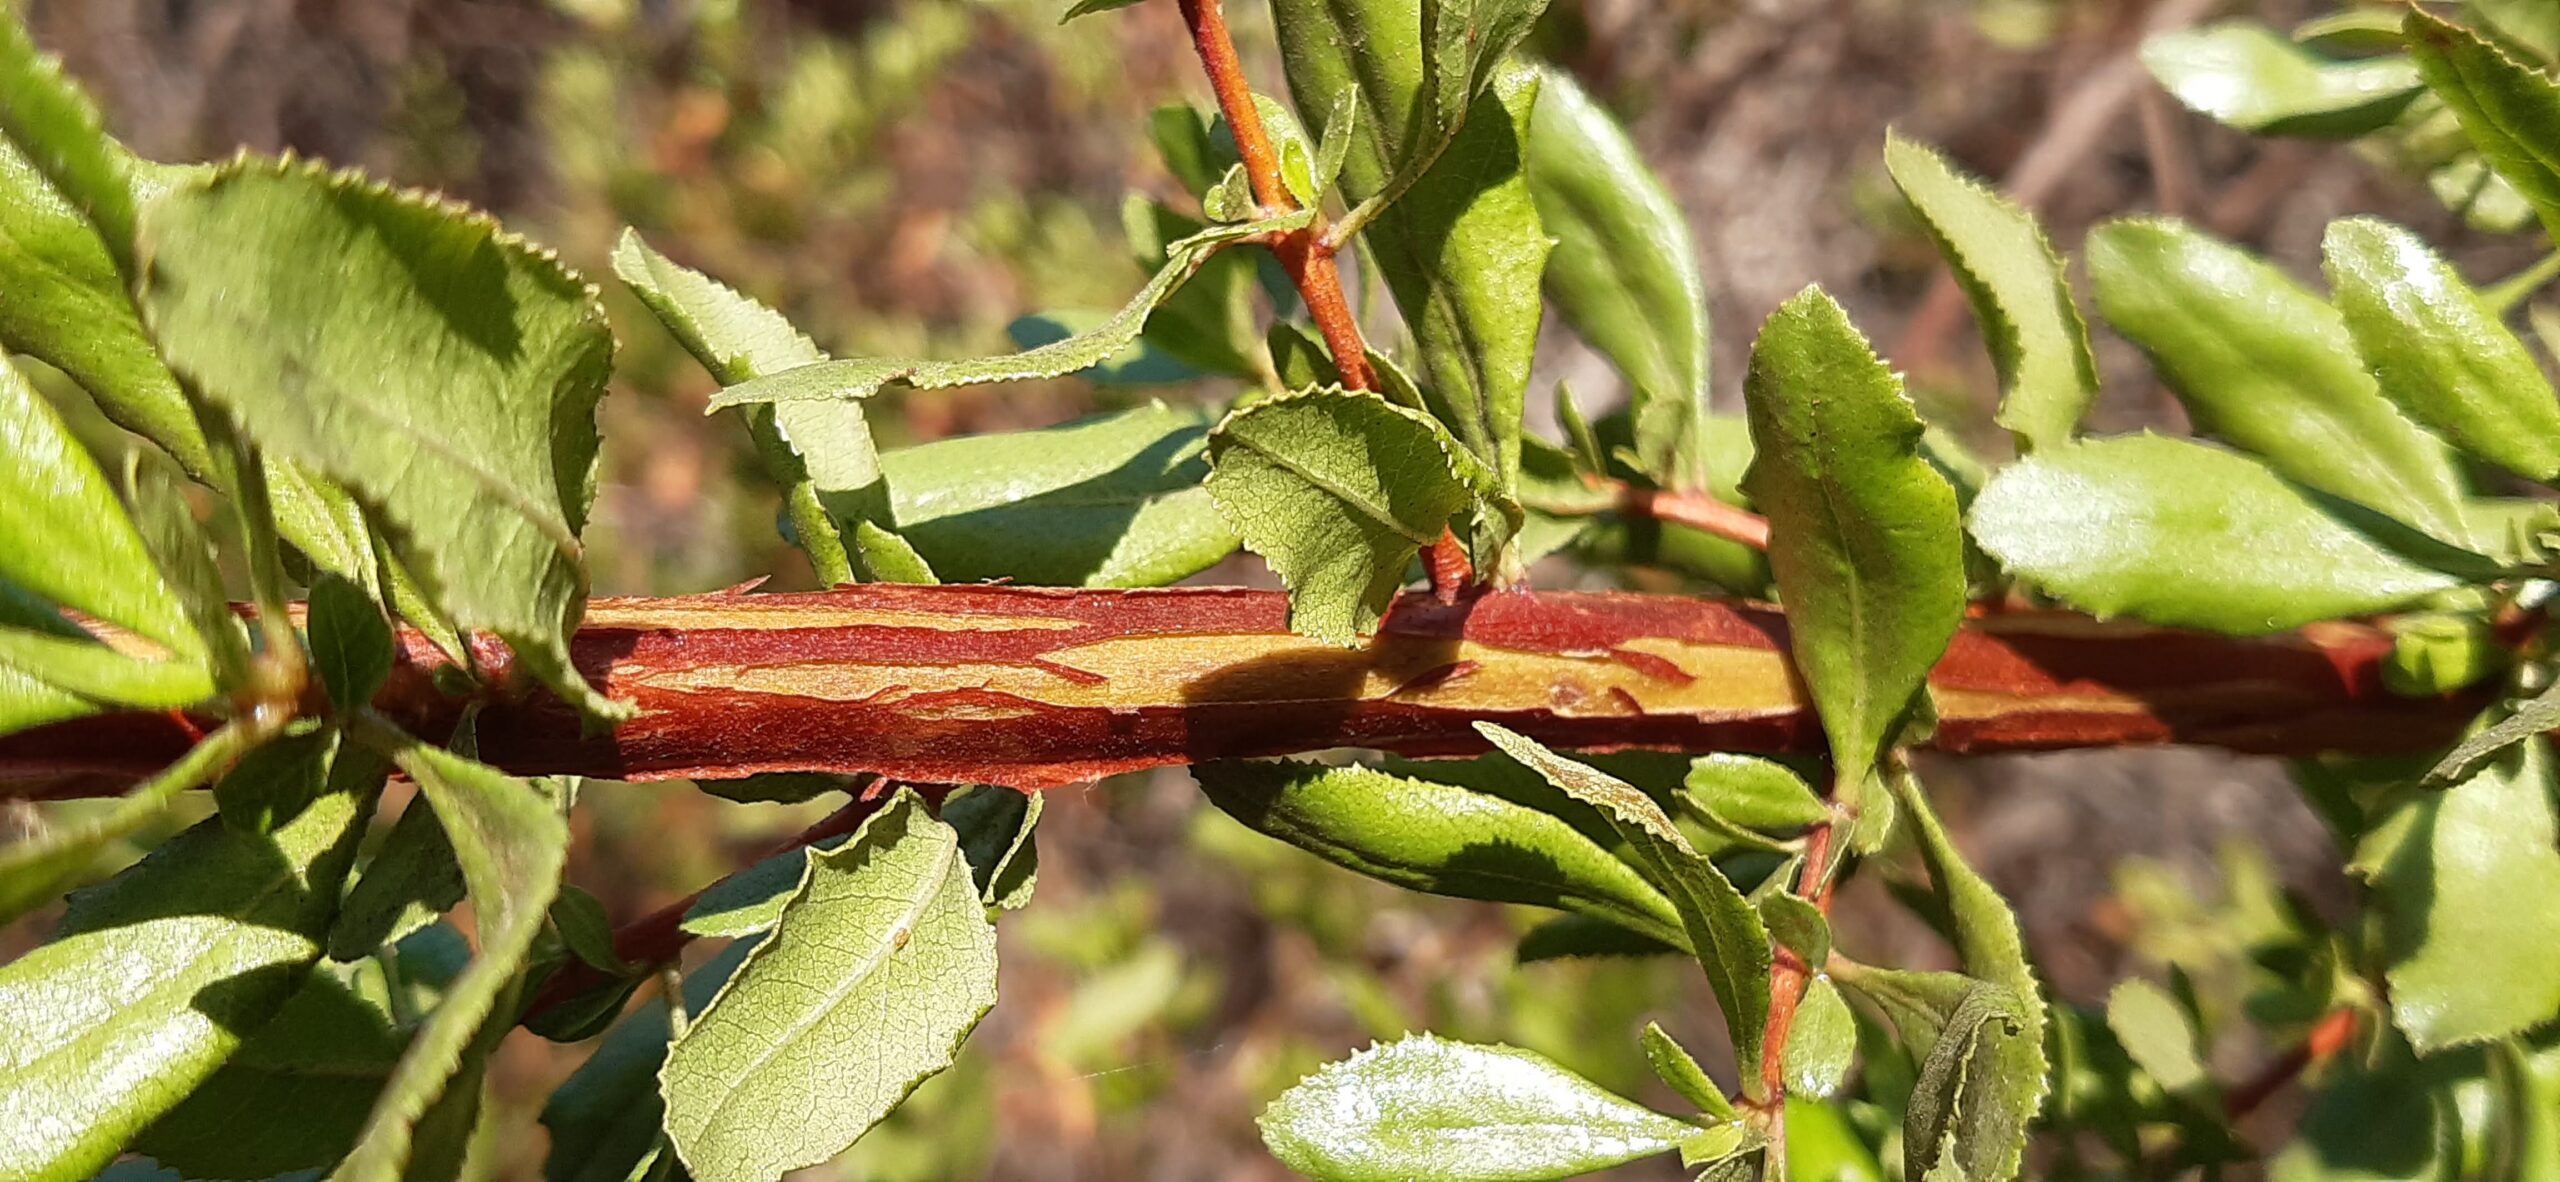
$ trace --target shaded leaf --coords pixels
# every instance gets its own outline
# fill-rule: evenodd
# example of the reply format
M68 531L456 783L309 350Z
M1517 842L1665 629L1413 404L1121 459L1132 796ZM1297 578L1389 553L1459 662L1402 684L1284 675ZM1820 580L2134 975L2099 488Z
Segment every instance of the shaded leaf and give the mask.
M1420 1177L1458 1181L1565 1178L1674 1149L1698 1128L1636 1105L1540 1056L1516 1048L1458 1043L1423 1034L1369 1048L1317 1071L1274 1100L1258 1118L1267 1147L1289 1167L1326 1182L1397 1182Z
M428 925L460 902L466 892L462 872L431 801L422 795L411 798L347 894L328 938L329 956L338 961L355 961Z
M1360 874L1424 893L1553 907L1607 922L1656 942L1687 948L1688 935L1672 902L1633 869L1560 818L1498 795L1421 776L1398 776L1367 768L1292 762L1223 762L1195 766L1193 773L1210 801L1245 826Z
M1035 885L1039 863L1035 829L1045 808L1046 794L1022 792L998 786L980 786L946 801L941 818L955 829L983 903L989 907L1011 910L1027 905Z
M1633 443L1645 474L1668 487L1694 490L1707 484L1705 448L1698 436L1707 414L1710 344L1707 296L1688 222L1614 117L1560 69L1540 69L1540 91L1530 124L1528 177L1540 222L1557 243L1544 272L1545 289L1569 324L1618 368L1631 390Z
M2030 451L2069 443L2098 390L2098 378L2086 328L2055 250L2032 213L1954 169L1934 148L1889 133L1886 165L1908 203L1921 219L1968 296L2005 391L1998 418Z
M1918 451L1923 427L1899 380L1877 359L1839 306L1817 289L1807 289L1768 319L1755 345L1746 392L1755 456L1742 485L1771 526L1769 560L1788 610L1791 655L1820 714L1845 789L1859 782L1908 721L1926 676L1952 637L1965 608L1962 534L1954 490Z
M946 581L965 582L1006 577L1037 586L1158 586L1180 581L1231 554L1238 544L1202 483L1209 470L1205 458L1209 420L1203 412L1152 405L1044 429L948 439L883 454L897 529Z
M2343 319L2333 308L2263 261L2170 219L2112 222L2091 233L2085 248L2101 311L2114 327L2145 350L2201 428L2263 458L2280 473L2297 482L2393 516L2440 540L2460 544L2467 538L2461 517L2462 485L2444 446L2394 410L2361 364Z
M2109 993L2105 1022L2129 1056L2164 1089L2173 1093L2212 1088L2212 1082L2199 1053L2196 1030L2185 1008L2162 987L2140 978L2122 981Z
M2412 420L2469 453L2546 484L2560 477L2560 399L2531 353L2445 260L2409 231L2375 219L2357 217L2332 223L2324 240L2324 254L2336 304L2381 392Z
M1592 958L1639 958L1666 955L1685 955L1686 949L1602 920L1568 913L1541 922L1522 935L1514 947L1514 963L1524 965L1550 960Z
M474 905L478 934L477 952L412 1039L384 1087L361 1139L330 1177L350 1182L401 1179L420 1155L438 1147L420 1129L435 1130L438 1118L475 1102L483 1060L497 1037L514 1024L514 1006L526 957L542 928L565 862L568 831L559 809L535 784L400 736L387 752L418 786L451 845Z
M2231 20L2194 30L2166 33L2146 39L2140 57L2153 76L2185 105L2232 127L2261 134L2347 139L2379 130L2399 117L2425 88L2415 67L2405 56L2331 60L2255 21Z
M614 1026L580 1068L552 1092L541 1111L541 1122L549 1133L551 1148L543 1166L546 1182L629 1182L653 1153L665 1153L662 1127L664 1108L656 1077L665 1057L670 1035L669 1014L664 1000L653 1000ZM688 1013L702 1013L756 943L754 939L735 941L700 968L685 976L681 994Z
M1432 418L1364 392L1319 388L1257 401L1233 412L1210 434L1208 489L1247 549L1263 556L1290 591L1292 630L1345 646L1374 629L1418 550L1437 541L1469 508L1498 495L1494 475Z
M661 1071L667 1131L693 1175L705 1182L762 1181L835 1156L897 1105L919 1082L949 1065L962 1039L994 1002L995 939L953 830L930 817L912 791L904 789L841 850L816 855L779 923L673 1046Z
M372 799L371 791L315 797L270 832L243 831L212 817L165 844L101 887L75 895L57 937L0 970L0 1051L0 1177L78 1180L105 1166L134 1135L205 1081L291 998L319 950Z
M2526 740L2460 782L2441 790L2402 790L2358 843L2351 868L2373 884L2381 914L2393 1019L2421 1054L2516 1033L2560 1017L2560 831L2551 754L2545 741Z
M618 714L568 665L567 638L584 605L578 534L593 494L594 408L603 393L613 343L592 289L552 259L472 213L300 164L245 160L152 202L143 220L143 304L163 354L260 447L340 481L384 516L393 548L457 625L498 633L539 680L592 715ZM255 310L233 297L244 289L263 293Z
M334 574L323 574L310 588L307 625L312 664L332 702L342 712L368 705L389 675L396 656L394 637L376 602L361 589Z
M96 859L102 848L165 815L182 793L221 773L248 745L249 734L235 726L225 726L195 745L178 761L128 792L110 811L77 824L42 832L0 848L0 924L12 921L53 898L63 885Z
M2101 618L2122 614L2156 623L2244 635L2276 632L2318 620L2389 610L2454 587L2455 579L2410 563L2340 522L2316 496L2249 458L2186 440L2145 435L2083 442L2030 457L2001 471L1975 501L1969 518L1974 540L2014 576Z

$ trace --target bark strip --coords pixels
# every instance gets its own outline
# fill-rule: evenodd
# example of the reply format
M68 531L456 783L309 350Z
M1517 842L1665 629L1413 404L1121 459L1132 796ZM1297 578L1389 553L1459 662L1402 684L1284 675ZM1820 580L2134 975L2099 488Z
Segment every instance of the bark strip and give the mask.
M903 781L1053 787L1156 766L1357 746L1427 757L1482 752L1473 722L1490 719L1560 748L1778 752L1818 748L1821 731L1786 658L1786 619L1766 604L1627 594L1483 592L1449 605L1417 592L1401 599L1372 643L1346 650L1290 634L1281 593L1222 588L1116 591L870 585L823 593L594 600L572 645L577 666L611 696L636 703L640 717L609 734L587 735L565 706L527 687L486 703L476 723L480 757L517 774L572 773L613 779L724 778L771 771L867 772ZM2391 642L2379 628L2335 623L2267 639L2237 640L2044 612L1994 614L1969 622L1931 679L1941 719L1931 746L1960 753L2185 743L2272 754L2419 752L2449 742L2478 701L2393 697L2377 672ZM0 737L0 796L86 794L165 766L196 739L205 719L121 713ZM430 688L435 650L413 635L378 707L426 735L451 725L460 705ZM487 642L476 658L504 673L504 649Z

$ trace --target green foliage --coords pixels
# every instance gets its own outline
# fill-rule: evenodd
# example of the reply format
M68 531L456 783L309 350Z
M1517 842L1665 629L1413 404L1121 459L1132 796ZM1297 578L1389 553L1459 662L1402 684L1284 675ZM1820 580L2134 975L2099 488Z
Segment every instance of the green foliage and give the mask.
M1498 478L1436 420L1372 394L1335 387L1263 399L1235 410L1209 435L1209 491L1247 549L1263 556L1291 591L1291 628L1345 646L1374 630L1416 553L1471 517L1482 517L1500 495Z
M949 1065L959 1043L995 1002L995 939L953 829L927 815L920 798L904 790L838 851L810 855L806 872L771 932L669 1050L661 1074L668 1136L694 1177L710 1182L765 1179L833 1157L894 1108L921 1080Z
M2460 482L2445 447L2393 409L2358 359L2353 338L2339 313L2266 263L2172 220L2114 222L2091 233L2087 260L2101 310L2112 325L2147 351L2201 428L2261 457L2289 479L2397 518L2440 540L2463 543Z
M2155 77L2186 105L2242 130L2274 135L2352 138L2391 124L2424 91L2417 70L2405 56L2330 60L2262 25L2234 19L2197 30L2161 35L2144 42L2141 59Z
M1974 502L1969 520L1976 541L2014 576L2099 617L2126 615L2164 624L2246 635L2278 631L2315 620L2389 610L2456 587L2452 577L2415 565L2347 526L2324 499L2244 456L2185 440L2146 435L2084 442L2031 457L2000 472Z
M1679 1148L1689 1138L1714 1133L1635 1105L1535 1054L1515 1048L1450 1042L1427 1034L1373 1047L1320 1070L1276 1099L1259 1119L1267 1145L1288 1166L1322 1182L1391 1182L1416 1177L1458 1180L1530 1180L1570 1177Z
M2525 198L2550 232L2560 236L2560 168L2551 145L2560 142L2560 85L2547 72L2525 65L2473 32L2413 6L2403 26L2410 51L2430 90L2453 111L2490 166Z
M1811 288L1786 304L1764 325L1753 352L1746 397L1756 455L1742 485L1771 524L1770 563L1789 613L1792 657L1819 712L1845 786L1860 781L1910 718L1924 681L1962 619L1965 591L1961 527L1953 488L1919 452L1923 426L1896 377L1878 360L1837 303Z
M1634 447L1646 474L1670 488L1691 489L1707 485L1707 457L1699 435L1708 412L1710 337L1705 287L1686 220L1614 118L1563 70L1543 68L1528 141L1528 178L1540 221L1557 243L1544 271L1545 288L1569 324L1616 365L1629 384ZM1595 454L1584 458L1589 469L1602 467Z
M2025 450L2040 450L2067 445L2098 391L2098 379L2086 329L2056 253L2032 214L1956 171L1936 150L1894 134L1887 139L1885 164L1908 202L1921 218L1967 292L2005 390L1998 421L2016 434Z
M149 264L141 300L165 357L264 446L347 486L397 527L392 549L424 577L430 598L459 625L498 633L543 683L589 713L619 714L568 665L567 636L581 612L585 582L577 537L593 495L594 408L603 391L613 345L592 290L548 255L455 208L301 164L243 161L153 201L139 230ZM231 293L261 290L267 304L253 316Z

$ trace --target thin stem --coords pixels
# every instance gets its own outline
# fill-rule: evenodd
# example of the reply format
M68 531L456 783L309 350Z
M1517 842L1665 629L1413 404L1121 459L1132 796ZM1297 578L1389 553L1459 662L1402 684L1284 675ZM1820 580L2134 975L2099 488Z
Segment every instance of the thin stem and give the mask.
M1771 1003L1765 1026L1756 1107L1762 1115L1763 1125L1773 1145L1783 1147L1785 1089L1784 1050L1800 1006L1811 981L1813 969L1793 950L1780 943L1774 948L1771 975ZM1832 819L1809 828L1804 838L1804 857L1796 891L1828 916L1833 899L1835 838L1850 820L1842 806L1834 803Z
M2560 275L2560 251L2554 251L2522 271L2481 291L2483 306L2494 315L2502 317Z
M2359 1027L2359 1012L2349 1007L2328 1012L2311 1030L2302 1045L2293 1048L2226 1093L2223 1106L2226 1117L2235 1122L2247 1117L2313 1066L2335 1056L2351 1043Z
M1622 513L1687 526L1764 552L1769 547L1770 527L1767 519L1701 492L1648 489L1620 484L1617 508Z

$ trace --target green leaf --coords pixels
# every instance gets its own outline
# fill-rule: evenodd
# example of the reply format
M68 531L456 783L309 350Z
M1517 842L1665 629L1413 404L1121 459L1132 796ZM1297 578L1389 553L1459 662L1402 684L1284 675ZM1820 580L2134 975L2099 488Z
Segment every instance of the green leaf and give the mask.
M680 929L692 935L714 937L751 935L771 929L806 877L809 862L819 854L840 847L850 840L850 834L823 839L806 847L776 853L706 889L682 917Z
M1698 805L1722 820L1748 831L1771 833L1797 830L1832 819L1831 810L1801 778L1782 764L1758 757L1721 753L1702 756L1693 761L1685 779L1685 788Z
M1037 878L1038 856L1035 828L1045 808L1046 794L1023 792L998 786L979 786L946 801L941 814L944 821L955 829L984 905L1009 911L1028 905Z
M266 1178L330 1166L353 1146L380 1091L401 1056L406 1032L398 1028L382 966L369 961L353 965L319 965L280 1011L194 1092L142 1132L131 1147L193 1178Z
M2370 1069L2349 1059L2342 1072L2325 1083L2302 1118L2293 1140L2271 1156L2266 1173L2271 1182L2451 1182L2460 1176L2459 1114L2449 1089L2425 1065L2413 1062L2403 1052Z
M1061 25L1083 16L1130 7L1140 0L1076 0L1060 18Z
M567 640L584 604L578 533L593 495L594 406L603 393L613 343L593 290L555 261L472 213L303 165L245 160L152 202L143 219L143 305L165 356L260 447L343 483L389 522L392 547L456 624L501 635L536 678L591 715L618 714L569 665ZM255 310L235 298L244 289L262 293Z
M1613 116L1561 69L1543 68L1528 142L1530 187L1541 223L1558 244L1543 273L1546 291L1571 327L1617 367L1630 386L1634 444L1645 474L1668 487L1690 490L1707 486L1706 458L1699 433L1707 414L1710 344L1707 295L1686 219Z
M1693 1056L1656 1023L1649 1022L1642 1033L1640 1041L1654 1074L1667 1086L1697 1107L1701 1113L1718 1120L1735 1120L1738 1114L1722 1090L1697 1063Z
M1290 591L1292 630L1346 646L1374 629L1420 548L1434 544L1469 508L1499 496L1494 475L1432 418L1364 392L1319 388L1257 401L1232 412L1210 435L1208 489L1245 547L1263 556Z
M250 744L249 734L236 725L227 725L196 744L175 763L128 792L110 811L76 825L49 830L0 848L0 925L12 921L53 898L60 888L94 862L102 848L165 815L182 793L220 775Z
M1904 772L1890 777L1951 923L1953 940L1966 973L1986 984L1966 991L1946 1013L1943 1036L1927 1051L1905 1124L1915 1168L1925 1171L1938 1160L1942 1136L1949 1139L1954 1157L1970 1177L1997 1180L2016 1176L2028 1129L2048 1090L2048 1067L2044 1054L2045 1008L2013 913L1997 891L1963 860L1916 780Z
M311 587L308 604L308 629L312 663L332 703L341 711L351 711L369 704L389 675L396 655L394 637L376 602L355 585L336 575L324 573Z
M1559 817L1485 790L1428 778L1430 765L1418 766L1424 776L1399 776L1371 769L1293 762L1225 762L1197 765L1192 772L1211 802L1247 827L1368 877L1425 893L1551 907L1598 919L1683 950L1690 943L1681 918L1669 900L1634 869Z
M546 1182L629 1182L652 1154L665 1154L663 1129L664 1107L656 1080L671 1038L669 1016L664 1000L654 1000L614 1026L580 1068L554 1090L541 1111L541 1122L549 1132L551 1148L543 1168ZM756 944L754 939L736 941L683 980L682 996L687 1013L701 1013Z
M2425 89L2417 71L2405 56L2329 60L2255 21L2230 20L2196 30L2166 33L2147 38L2141 49L2142 61L2159 83L2188 107L2238 129L2268 135L2350 139L2376 131L2396 120Z
M2374 219L2355 217L2331 224L2324 243L2327 270L2338 308L2382 394L2412 420L2469 453L2545 484L2560 478L2560 399L2531 353L2443 258L2408 230Z
M1164 299L1149 316L1140 340L1163 361L1198 372L1258 379L1264 363L1261 327L1256 323L1254 295L1260 288L1260 266L1265 262L1250 251L1221 252L1202 263L1191 279ZM1139 265L1151 274L1166 262L1166 244L1181 241L1201 231L1205 224L1134 192L1123 202L1122 225ZM1197 114L1186 111L1196 125Z
M772 477L789 491L785 502L799 543L810 555L822 582L830 585L854 579L839 522L877 519L885 510L880 465L862 407L818 402L745 409L746 422ZM826 360L826 355L778 313L717 281L665 258L627 228L613 253L614 272L678 341L725 387Z
M66 75L58 61L37 51L21 17L13 12L0 21L0 137L10 140L48 184L91 223L123 272L131 273L137 191L156 187L169 171L136 159L105 132L98 110Z
M1505 1046L1458 1043L1423 1034L1369 1048L1317 1071L1274 1100L1258 1119L1266 1145L1286 1166L1324 1182L1397 1182L1424 1177L1450 1182L1550 1179L1582 1174L1674 1149L1699 1128L1640 1107L1531 1052Z
M1787 1104L1785 1157L1789 1176L1818 1182L1885 1182L1885 1172L1838 1105L1790 1098Z
M162 576L142 538L102 472L72 436L61 418L15 367L0 362L0 443L10 460L0 467L0 502L12 507L0 520L0 578L47 600L124 627L161 646L178 662L201 667L206 650L177 595Z
M1786 890L1773 887L1755 891L1757 909L1777 945L1791 951L1808 966L1819 972L1830 958L1832 936L1828 918L1815 904ZM1776 882L1785 882L1782 875Z
M205 650L217 690L239 691L250 688L251 657L248 633L227 592L212 537L194 514L173 464L147 449L135 448L125 456L123 487L135 524L149 554L179 602L195 637ZM248 526L242 517L243 527L265 533L265 541L251 543L248 564L256 566L260 552L273 556L271 525ZM270 596L281 606L283 592L276 588ZM250 483L257 483L256 469L250 469Z
M2085 326L2057 253L2032 213L1954 169L1935 149L1890 132L1885 152L1888 170L1968 295L2005 391L1998 419L2029 451L2068 444L2098 391L2098 377Z
M0 1176L38 1180L85 1178L106 1165L135 1134L194 1090L288 1002L316 958L374 794L368 790L318 795L269 832L243 831L212 817L172 840L105 885L76 895L55 939L0 969L0 1064Z
M1964 611L1963 537L1953 488L1919 452L1923 427L1900 382L1875 356L1839 306L1817 289L1807 289L1768 319L1755 345L1746 392L1755 456L1742 486L1772 526L1768 556L1788 612L1792 657L1820 714L1844 788L1862 781L1911 716L1925 679L1952 637Z
M430 799L413 796L348 893L329 935L329 955L337 961L351 961L375 954L375 950L425 927L461 901L465 892L462 871Z
M2210 1095L2212 1080L2200 1056L2196 1030L2186 1010L2165 988L2137 977L2122 982L2109 994L2105 1021L2128 1055L2165 1090L2175 1094L2202 1090Z
M414 1037L383 1089L360 1141L330 1176L349 1182L401 1179L424 1147L420 1129L477 1094L482 1063L499 1035L514 1025L514 1006L525 961L560 885L569 833L559 809L536 784L396 735L384 739L389 754L419 787L451 845L474 904L478 938L476 954Z
M1603 920L1568 913L1540 922L1520 937L1513 950L1515 964L1525 965L1552 960L1588 958L1641 958L1665 955L1685 955L1687 950Z
M1572 798L1599 809L1617 830L1628 851L1623 856L1671 900L1688 932L1688 942L1715 991L1740 1063L1758 1063L1770 999L1771 939L1758 913L1714 864L1698 852L1650 797L1625 782L1589 766L1562 757L1529 738L1488 722L1477 722L1476 729L1505 754L1535 771ZM1745 1088L1757 1100L1760 1081L1755 1073L1747 1073Z
M2170 219L2111 222L2090 234L2085 251L2102 313L2117 329L2149 353L2163 378L2176 390L2199 427L2267 460L2277 471L2297 482L2380 511L2446 542L2463 543L2462 485L2444 446L2395 411L2360 363L2342 316L2267 263Z
M1828 1098L1838 1091L1854 1061L1857 1041L1856 1020L1828 974L1817 974L1810 980L1791 1027L1782 1058L1788 1095L1820 1099Z
M2403 27L2409 49L2428 87L2455 113L2464 132L2497 174L2518 190L2553 235L2560 236L2560 85L2549 73L2522 63L2470 30L2412 5Z
M1331 113L1350 92L1359 105L1342 172L1343 193L1354 204L1391 195L1360 236L1415 337L1434 413L1509 489L1519 469L1520 423L1542 307L1539 281L1550 248L1522 167L1538 79L1528 67L1492 68L1500 43L1535 5L1483 0L1457 12L1451 0L1433 0L1428 22L1422 0L1277 0L1272 15L1295 105L1319 141L1330 134ZM1465 87L1442 87L1435 79L1460 80L1447 68L1449 41L1426 43L1425 28L1491 31L1477 41L1475 63L1492 70L1489 86L1473 98L1455 138L1433 154L1450 121L1434 104ZM1414 177L1406 165L1427 158L1427 170Z
M760 403L786 404L815 400L860 400L892 385L924 390L1066 376L1109 358L1136 340L1150 312L1219 249L1244 239L1303 227L1312 215L1304 210L1278 217L1211 228L1168 246L1168 261L1125 306L1084 333L1019 353L960 360L868 358L818 362L784 370L726 387L711 401L710 410Z
M943 579L959 583L1007 577L1026 584L1106 587L1167 585L1205 569L1234 552L1237 542L1202 483L1209 470L1205 458L1210 421L1204 412L1155 404L1045 429L947 439L883 454L898 532L922 554Z
M835 1156L895 1107L918 1083L949 1065L961 1041L994 1003L995 938L953 830L930 817L913 791L903 790L839 851L814 856L780 923L675 1043L661 1072L667 1130L692 1175L706 1182L759 1182Z
M2088 441L2033 456L2001 471L1971 506L1970 524L1975 541L2014 576L2101 618L2124 613L2154 623L2243 635L2277 632L2315 621L2389 610L2458 585L2447 575L2416 566L2341 523L2322 499L2247 457L2190 441L2147 435Z
M2358 844L2350 868L2373 884L2381 917L2393 1018L2420 1053L2502 1037L2560 1017L2560 834L2552 756L2545 741L2524 741L2461 782L2441 790L2403 789Z

